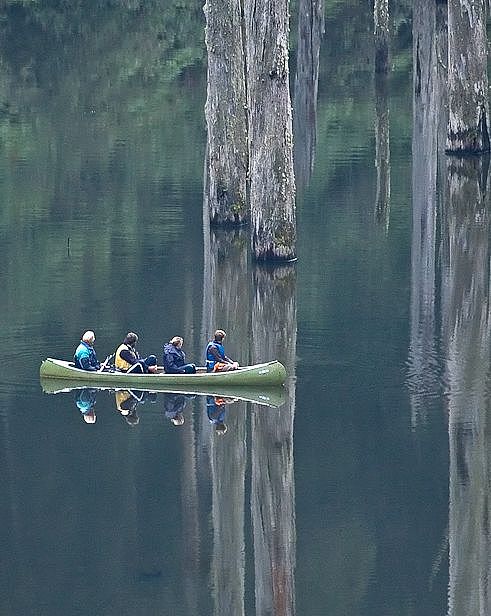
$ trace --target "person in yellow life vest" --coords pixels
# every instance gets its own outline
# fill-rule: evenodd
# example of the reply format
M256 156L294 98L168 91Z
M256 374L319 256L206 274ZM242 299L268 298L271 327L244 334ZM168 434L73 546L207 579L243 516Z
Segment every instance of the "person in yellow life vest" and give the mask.
M150 355L142 359L135 347L138 340L138 335L132 332L128 332L123 341L116 351L115 356L115 365L118 370L129 373L153 373L157 372L157 360L155 355Z

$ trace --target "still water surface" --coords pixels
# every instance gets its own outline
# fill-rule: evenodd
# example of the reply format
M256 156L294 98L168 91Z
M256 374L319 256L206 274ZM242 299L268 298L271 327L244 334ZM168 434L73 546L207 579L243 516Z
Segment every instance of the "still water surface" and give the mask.
M422 232L415 237L417 204L431 202L431 187L416 176L411 155L412 123L411 74L401 68L386 99L390 122L390 210L376 218L375 101L370 65L354 66L350 46L334 45L339 29L327 19L320 75L313 169L298 176L298 262L295 267L273 272L252 266L247 253L247 233L203 232L204 72L195 70L168 85L136 72L127 90L97 90L97 59L90 36L78 50L66 47L64 61L53 65L36 52L36 37L29 37L36 59L27 71L14 45L3 47L2 95L11 110L2 112L0 159L2 261L0 271L4 366L0 380L1 510L0 613L9 615L218 614L365 615L479 613L454 606L487 604L478 587L488 584L485 488L489 482L486 440L489 266L485 201L469 219L450 212L432 228L424 205ZM182 426L172 424L171 400L161 393L138 400L128 416L118 412L113 391L96 392L92 423L85 420L79 392L43 393L37 371L44 356L70 358L83 330L95 329L100 359L112 352L129 329L139 332L141 352L160 354L162 344L178 333L184 337L188 360L199 362L208 334L216 327L228 329L227 352L242 363L275 357L286 363L290 377L279 407L234 400L223 406L226 434L220 435L208 417L206 396L185 399ZM304 125L296 140L306 145L316 124ZM426 280L430 265L441 272ZM454 192L438 198L458 202ZM433 247L433 262L423 257Z

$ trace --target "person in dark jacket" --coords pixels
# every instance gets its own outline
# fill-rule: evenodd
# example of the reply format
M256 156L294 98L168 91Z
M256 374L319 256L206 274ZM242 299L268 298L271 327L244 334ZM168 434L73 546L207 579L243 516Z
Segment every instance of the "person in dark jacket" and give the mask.
M89 371L98 371L100 368L100 363L98 362L95 350L93 346L95 341L95 336L94 332L89 330L84 333L74 355L74 363L77 368Z
M163 346L163 364L165 372L173 374L188 373L196 373L196 366L192 363L186 363L185 354L182 348L183 344L183 338L179 336L174 336L170 341Z

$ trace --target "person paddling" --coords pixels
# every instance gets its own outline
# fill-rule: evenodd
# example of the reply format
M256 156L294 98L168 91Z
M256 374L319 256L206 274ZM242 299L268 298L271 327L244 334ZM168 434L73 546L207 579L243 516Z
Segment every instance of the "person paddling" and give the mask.
M74 355L74 359L75 367L83 370L92 371L98 371L100 368L100 364L97 359L96 353L94 348L95 336L94 331L88 330L83 335Z
M157 366L157 360L155 355L150 355L142 359L135 347L138 340L138 335L132 332L128 332L123 341L116 351L115 356L115 365L118 370L129 373L156 373L158 369Z
M239 363L226 356L223 341L226 335L224 330L219 329L215 331L213 340L209 342L206 348L206 364L207 372L221 372L235 370L239 368Z

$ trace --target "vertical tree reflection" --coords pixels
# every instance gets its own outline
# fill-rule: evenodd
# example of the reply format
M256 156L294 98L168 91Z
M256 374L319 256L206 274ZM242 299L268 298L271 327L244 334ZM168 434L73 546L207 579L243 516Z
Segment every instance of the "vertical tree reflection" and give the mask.
M254 543L256 604L257 614L270 614L293 615L295 611L294 582L295 558L295 530L293 430L295 399L294 381L290 378L288 385L288 398L286 404L277 409L265 409L252 404L251 443L252 472L251 502ZM284 363L290 376L294 375L296 346L296 284L295 269L291 267L269 269L258 267L253 270L252 362L277 357Z
M448 160L448 199L444 211L443 224L442 339L445 349L445 373L448 392L450 470L449 522L449 615L486 614L491 612L490 589L490 520L489 516L490 500L489 485L491 473L488 438L489 432L489 405L487 388L490 334L489 199L486 188L487 162L477 158L453 159Z
M386 73L375 73L375 108L376 112L375 125L375 145L376 149L375 162L377 177L377 183L375 209L375 215L377 222L383 226L386 232L388 231L390 218L390 166L389 115L388 92L388 81Z
M444 66L442 62L446 54L446 14L442 4L428 3L424 0L415 0L413 15L413 131L412 154L412 210L413 214L411 264L411 338L409 354L409 374L408 381L411 394L412 420L413 426L426 415L428 397L439 394L439 378L436 357L436 331L435 318L437 221L438 203L438 178L439 152L443 151L446 137L446 117L445 110L446 90Z
M211 471L212 495L213 551L211 569L212 591L216 615L244 614L245 557L244 536L246 449L246 402L236 402L230 410L226 419L228 429L226 434L219 436L208 423L206 413L203 409L202 444L208 453ZM250 333L249 322L248 239L248 233L244 230L218 230L212 229L205 243L205 303L203 313L204 342L210 338L216 328L224 329L228 334L226 341L227 354L243 364L247 364Z
M324 0L300 0L298 12L298 38L297 61L294 90L294 164L296 184L298 190L308 185L313 169L316 145L316 124L319 66L319 58L321 39L324 29Z

